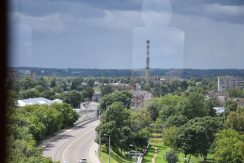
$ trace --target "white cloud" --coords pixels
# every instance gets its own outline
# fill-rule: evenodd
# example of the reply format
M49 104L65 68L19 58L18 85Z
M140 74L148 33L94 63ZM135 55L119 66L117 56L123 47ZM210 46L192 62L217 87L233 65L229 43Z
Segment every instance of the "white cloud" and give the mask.
M209 5L205 5L205 9L208 14L220 14L222 16L239 16L244 15L244 6L232 6L224 5L216 4L213 4Z
M127 11L105 10L105 15L102 17L96 17L88 19L82 19L82 24L85 24L89 26L96 27L101 27L114 30L131 30L136 27L142 25L141 17L141 13L137 11Z
M19 23L24 24L32 28L33 32L63 32L66 30L67 26L67 25L64 20L63 22L65 16L57 13L55 14L44 16L30 16L17 12L14 17L13 23Z
M38 32L42 33L47 34L51 32L61 33L65 32L86 29L95 29L118 30L131 30L136 27L143 25L141 20L141 16L140 12L134 11L110 11L106 10L104 15L100 17L84 17L70 14L58 13L42 16L32 16L26 15L22 13L17 12L12 15L12 22L17 23L25 24L33 29L34 32Z

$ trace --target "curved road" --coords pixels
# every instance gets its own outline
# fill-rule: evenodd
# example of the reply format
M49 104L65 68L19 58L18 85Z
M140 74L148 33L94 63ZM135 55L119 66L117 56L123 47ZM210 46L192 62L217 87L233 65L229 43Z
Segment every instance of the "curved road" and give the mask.
M80 158L85 158L90 162L95 162L90 160L91 156L91 152L96 152L92 150L94 144L95 136L95 129L97 125L98 127L99 121L100 120L97 120L82 126L76 126L63 132L52 138L43 143L45 147L43 151L43 155L47 157L51 157L53 161L59 161L62 163L66 161L68 162L66 163L78 163Z

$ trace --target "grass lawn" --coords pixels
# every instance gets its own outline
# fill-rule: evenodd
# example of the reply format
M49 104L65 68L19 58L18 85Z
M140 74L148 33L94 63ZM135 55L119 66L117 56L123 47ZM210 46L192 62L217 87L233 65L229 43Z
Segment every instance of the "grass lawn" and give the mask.
M120 153L116 153L112 150L111 149L110 158L110 163L132 163L132 158L130 157L126 157L124 152ZM101 162L102 163L107 163L108 161L108 154L105 148L105 146L102 146L101 157L99 157L99 158Z
M171 150L171 148L164 145L163 143L163 139L161 138L151 138L150 141L150 145L147 153L144 158L142 163L152 163L152 159L154 155L155 151L155 148L157 148L157 152L156 163L167 163L167 162L164 157L164 156L166 153L166 152ZM213 159L213 155L208 155L208 157L207 161L204 162L202 158L197 158L193 156L191 158L190 162L195 163L211 163L213 162L212 157ZM183 163L184 155L183 153L179 153L178 155L179 161Z

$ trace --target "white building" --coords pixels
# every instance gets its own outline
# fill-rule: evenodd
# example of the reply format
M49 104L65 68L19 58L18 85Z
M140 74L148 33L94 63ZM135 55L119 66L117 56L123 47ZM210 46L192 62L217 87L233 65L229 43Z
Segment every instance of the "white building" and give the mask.
M59 99L51 100L41 97L37 97L39 98L33 98L18 100L17 102L17 106L22 107L26 106L27 105L37 105L35 104L40 105L50 105L54 103L62 103L63 101Z
M234 88L240 88L240 89L244 87L244 80L243 80L239 78L228 76L224 77L218 77L218 90L219 92L223 92L227 90L227 89Z

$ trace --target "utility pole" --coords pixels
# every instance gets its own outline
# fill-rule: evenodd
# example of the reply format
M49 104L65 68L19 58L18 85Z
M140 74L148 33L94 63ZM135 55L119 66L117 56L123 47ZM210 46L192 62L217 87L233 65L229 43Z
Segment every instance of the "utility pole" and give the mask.
M109 163L110 163L110 135L109 137Z

